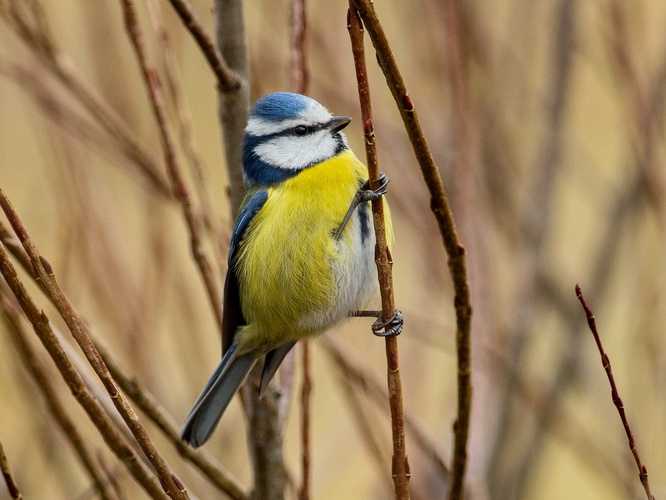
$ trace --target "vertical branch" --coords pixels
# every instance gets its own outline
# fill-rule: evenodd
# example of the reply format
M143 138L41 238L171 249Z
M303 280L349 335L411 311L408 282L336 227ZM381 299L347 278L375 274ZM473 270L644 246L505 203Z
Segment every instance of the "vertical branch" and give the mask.
M431 194L431 208L436 218L446 251L449 258L448 264L455 292L454 304L456 313L457 332L456 337L458 369L458 403L457 416L454 426L454 448L449 498L455 500L463 497L465 472L467 464L467 447L472 400L471 361L471 329L472 309L466 261L466 252L458 236L456 226L438 169L422 130L418 116L392 52L386 35L370 0L352 0L362 19L377 54L379 64L402 117L409 138L426 184Z
M242 145L249 108L249 70L244 25L242 0L215 0L217 42L220 53L231 69L239 76L241 83L237 89L222 92L220 96L219 114L222 127L230 186L229 194L232 213L236 216L244 194L242 171ZM247 383L242 390L249 424L248 439L254 474L254 486L251 498L258 500L270 500L284 497L285 471L282 451L283 446L280 413L281 392L268 389L263 398L259 401L258 382L261 367L257 365L249 377L251 383Z
M616 407L621 419L626 434L628 439L630 449L634 457L639 473L639 477L646 494L648 500L655 500L655 497L652 495L648 480L648 474L647 467L642 464L631 428L627 418L623 402L619 395L612 371L610 360L603 347L596 325L595 317L591 309L587 304L584 297L580 286L577 284L575 288L576 295L582 306L585 312L588 324L597 345L605 371L611 387L611 394L613 403Z
M310 419L312 384L312 369L310 357L311 343L308 338L300 342L300 347L302 354L302 365L303 379L301 391L301 443L302 449L301 456L302 482L298 495L300 500L308 500L311 496L311 426ZM306 6L306 0L291 0L290 12L291 37L290 46L290 87L295 93L306 94L309 83L309 72L307 64L306 37L307 29Z
M393 454L392 461L392 472L396 499L408 499L410 471L406 450L402 390L399 368L398 345L396 336L386 336L385 343L388 369L387 374L392 427ZM351 41L358 84L359 97L364 128L366 154L371 188L376 188L379 175L379 170L372 115L372 110L365 58L362 23L351 0L347 23ZM395 313L392 278L392 259L388 248L385 224L383 198L372 201L373 219L376 237L375 259L377 266L382 302L382 317L391 318Z
M220 95L219 112L223 135L227 168L230 183L229 194L232 213L235 217L244 195L244 187L242 175L242 143L249 110L249 68L247 52L242 0L215 0L216 36L219 52L228 65L230 69L236 73L239 79L239 85L231 89L225 89Z
M1 471L11 498L17 500L22 499L22 495L15 480L13 473L7 458L4 451L2 444L0 442L0 471Z

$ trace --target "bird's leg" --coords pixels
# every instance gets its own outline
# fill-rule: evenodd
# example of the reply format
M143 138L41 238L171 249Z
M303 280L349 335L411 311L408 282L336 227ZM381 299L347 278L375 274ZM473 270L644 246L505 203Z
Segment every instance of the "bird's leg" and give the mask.
M341 235L343 230L357 207L362 203L375 200L382 196L387 192L387 188L389 181L388 177L382 172L378 178L379 186L374 190L370 189L370 185L369 180L364 182L357 191L347 212L335 235L335 239L338 240Z
M371 326L374 335L382 337L399 335L401 333L403 326L403 316L401 311L396 309L392 317L387 320L384 320L381 311L368 311L364 310L360 311L351 311L349 314L350 317L374 317L378 319Z

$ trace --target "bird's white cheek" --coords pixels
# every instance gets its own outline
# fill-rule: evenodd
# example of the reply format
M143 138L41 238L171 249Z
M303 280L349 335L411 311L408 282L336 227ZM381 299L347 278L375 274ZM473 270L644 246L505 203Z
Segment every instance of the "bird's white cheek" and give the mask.
M311 136L307 138L295 137L278 137L265 142L256 146L254 151L263 162L276 167L289 170L299 170L329 158L335 154L336 150L336 143L333 137L327 134L326 137Z

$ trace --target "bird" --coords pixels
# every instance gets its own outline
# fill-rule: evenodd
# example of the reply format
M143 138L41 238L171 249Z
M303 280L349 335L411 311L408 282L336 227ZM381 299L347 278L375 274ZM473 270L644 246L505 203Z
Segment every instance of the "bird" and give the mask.
M375 239L370 202L386 194L388 178L381 173L376 189L370 189L367 167L354 155L342 130L352 121L349 117L332 115L323 105L308 96L287 92L276 92L260 97L250 110L242 147L242 167L245 192L231 236L223 298L222 359L194 404L181 430L181 439L195 448L206 442L214 431L228 405L255 363L264 360L259 390L262 395L282 361L298 340L318 335L351 316L378 316L372 330L379 335L396 335L403 328L400 311L385 321L379 311L363 311L380 295L374 259ZM390 241L392 237L391 217L384 198L385 222Z

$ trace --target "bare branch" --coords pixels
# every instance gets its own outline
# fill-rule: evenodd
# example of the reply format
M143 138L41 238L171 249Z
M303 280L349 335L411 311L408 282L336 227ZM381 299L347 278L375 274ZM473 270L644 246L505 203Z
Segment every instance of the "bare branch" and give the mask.
M392 462L392 476L394 481L395 495L396 499L410 499L409 488L410 469L406 450L402 388L400 375L397 336L389 335L385 337L385 344L388 368L387 373L392 430L393 451ZM354 2L350 0L350 9L348 13L348 25L355 65L362 119L364 126L366 157L371 188L378 188L379 170L372 114L369 86L366 66L362 24L354 6ZM388 246L384 212L384 199L380 198L372 201L373 219L376 239L375 260L377 267L382 303L382 318L392 318L396 313L393 291L392 260Z
M169 0L185 26L190 32L197 43L217 78L219 88L222 92L226 92L236 90L241 86L241 79L227 64L217 51L210 37L205 31L202 24L190 3L186 0Z
M90 364L102 382L120 414L158 474L162 483L173 498L187 498L187 494L179 489L166 463L155 447L138 417L118 388L102 359L87 333L87 329L58 285L50 265L40 254L5 194L0 189L0 204L12 227L30 258L33 271L43 283L45 292L51 297L55 305ZM45 315L39 312L18 279L6 253L2 247L3 263L3 275L36 329L43 328L47 330L44 335L53 335ZM76 380L82 385L77 373ZM57 340L52 339L51 343L57 344Z
M580 286L577 284L575 288L576 295L582 306L585 312L588 324L596 342L599 352L601 356L602 364L606 372L611 388L611 394L613 403L616 407L621 419L626 434L628 439L630 449L633 455L639 471L640 481L644 488L648 500L656 500L651 492L648 480L648 474L647 467L642 464L631 428L627 418L623 402L619 395L612 371L610 360L603 347L596 325L595 317L591 309L587 304L584 297Z
M22 495L18 487L8 460L6 456L1 441L0 443L0 470L4 478L7 488L12 499L18 500L22 500Z

